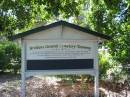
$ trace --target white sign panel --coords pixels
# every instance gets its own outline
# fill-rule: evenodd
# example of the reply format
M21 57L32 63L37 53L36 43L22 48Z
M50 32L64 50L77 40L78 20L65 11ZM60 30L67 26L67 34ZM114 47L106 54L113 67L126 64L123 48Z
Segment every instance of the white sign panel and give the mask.
M93 59L94 53L93 55L94 49L93 51L94 46L93 48L93 44L92 42L88 42L85 40L46 40L48 41L44 40L28 40L27 43L27 60L36 60L57 59Z

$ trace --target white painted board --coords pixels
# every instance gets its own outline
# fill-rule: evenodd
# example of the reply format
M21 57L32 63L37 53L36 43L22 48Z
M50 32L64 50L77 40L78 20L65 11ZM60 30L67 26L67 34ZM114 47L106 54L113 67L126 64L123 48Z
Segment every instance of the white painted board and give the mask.
M86 40L28 40L27 43L27 60L44 60L49 59L47 60L52 59L93 59L94 57L94 43L89 41L89 42Z

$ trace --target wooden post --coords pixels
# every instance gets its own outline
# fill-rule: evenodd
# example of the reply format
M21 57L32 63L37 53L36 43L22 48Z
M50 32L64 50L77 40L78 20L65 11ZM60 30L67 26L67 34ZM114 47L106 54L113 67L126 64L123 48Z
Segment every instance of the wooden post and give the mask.
M21 53L21 90L20 94L21 92L20 97L25 97L25 89L26 91L25 83L26 75L25 77L25 72L26 58L26 52L25 54L26 50L26 45L24 40L22 38L21 42L22 44L21 48L22 46Z
M95 93L93 94L95 94L94 97L99 97L99 77L98 72L95 76L94 81L95 87L94 85L95 90L94 88Z
M98 60L98 41L95 45L95 60L94 61L95 65L95 69L93 70L95 70L94 83L94 97L99 97L99 73Z

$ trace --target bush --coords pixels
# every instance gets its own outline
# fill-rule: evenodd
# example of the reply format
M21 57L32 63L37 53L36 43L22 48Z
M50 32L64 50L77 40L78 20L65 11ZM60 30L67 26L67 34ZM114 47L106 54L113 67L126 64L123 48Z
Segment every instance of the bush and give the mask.
M11 71L16 74L19 70L20 68L20 64L21 60L20 62L21 51L19 47L14 43L7 41L5 42L1 42L0 45L0 69L3 73L4 72L7 70Z
M3 73L4 72L6 68L8 63L9 63L9 61L5 53L5 48L3 44L0 44L0 69Z

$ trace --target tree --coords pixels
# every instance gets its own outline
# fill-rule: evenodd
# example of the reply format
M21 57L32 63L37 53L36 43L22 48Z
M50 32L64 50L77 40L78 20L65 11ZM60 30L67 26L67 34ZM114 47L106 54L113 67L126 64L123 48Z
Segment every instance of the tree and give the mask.
M2 29L1 33L0 34L9 37L16 33L15 32L17 29L17 31L21 30L25 30L25 28L27 29L36 23L42 22L47 23L52 19L59 19L60 17L61 16L65 18L76 15L78 15L80 10L79 7L79 6L82 2L82 0L48 0L1 0L0 3L0 25Z
M129 8L130 3L129 0L123 1L125 0L97 0L97 2L94 0L89 0L83 3L85 4L81 6L83 7L82 11L79 13L78 17L73 17L73 22L77 24L91 29L97 31L97 32L106 34L112 37L112 39L104 43L103 44L104 47L107 48L109 53L111 57L110 59L106 59L106 55L105 58L103 54L99 55L100 68L100 77L105 74L106 74L106 71L111 68L112 64L116 66L117 70L120 64L125 65L130 64L130 22L129 24L130 17L129 19L130 10L129 12L130 6ZM112 62L114 63L109 63L110 60L114 61ZM115 73L116 75L120 73ZM100 45L99 49L101 47Z
M85 27L89 27L89 28L98 32L106 34L113 37L112 38L110 41L104 43L103 46L107 48L108 48L109 52L113 58L115 60L121 63L122 64L130 64L130 22L129 24L130 17L129 19L130 10L129 12L130 6L129 8L130 3L129 0L123 1L125 0L97 0L97 3L95 0L87 1L87 2L88 3L83 6L84 8L80 14L79 14L78 18L79 19L75 18L75 21L78 21L78 24L80 24Z

